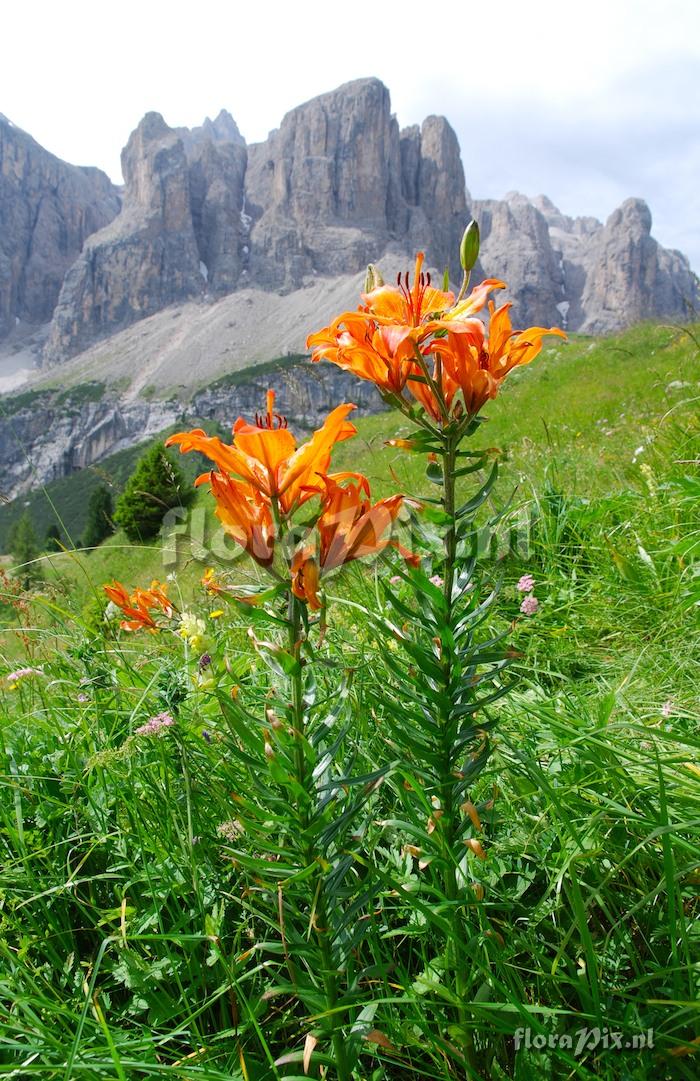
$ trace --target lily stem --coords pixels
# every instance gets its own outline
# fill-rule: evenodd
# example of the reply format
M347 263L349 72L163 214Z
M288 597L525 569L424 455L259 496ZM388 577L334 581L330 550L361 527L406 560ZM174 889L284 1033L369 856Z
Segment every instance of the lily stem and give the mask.
M443 831L445 864L443 887L448 902L451 933L446 950L447 969L452 971L454 989L458 1002L456 1012L461 1046L467 1066L467 1078L476 1070L474 1041L468 1023L469 1013L466 1002L465 960L460 946L465 937L464 908L458 903L457 858L455 843L459 834L458 809L454 802L455 768L454 749L457 735L452 709L448 704L442 716L442 738L443 764L440 793L442 814L440 822ZM456 509L456 477L457 453L460 433L443 433L442 453L443 509L448 519L443 541L444 550L443 590L446 623L452 629L455 622L453 593L457 563L458 539ZM454 675L454 659L451 645L446 642L443 646L442 665L446 699L450 702Z
M295 737L295 759L296 777L299 787L297 810L302 847L302 859L306 868L315 867L315 873L307 879L311 895L310 909L313 927L319 949L329 1037L332 1047L338 1081L351 1081L352 1074L347 1059L342 1029L338 1026L336 1010L338 997L337 974L330 937L322 871L308 834L310 822L310 794L307 788L308 781L304 746L306 737L302 671L302 635L300 604L290 592L288 606L289 652L295 662L291 676L292 692L292 721Z

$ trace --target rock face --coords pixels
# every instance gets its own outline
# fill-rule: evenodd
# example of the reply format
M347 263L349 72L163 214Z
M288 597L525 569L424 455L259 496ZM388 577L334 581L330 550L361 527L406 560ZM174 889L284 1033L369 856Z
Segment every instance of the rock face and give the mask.
M620 326L620 313L624 312L625 321L630 323L664 314L688 315L688 307L694 302L697 292L697 283L684 256L676 251L663 249L651 236L652 213L642 199L630 198L611 214L604 227L596 232L588 251L589 256L588 271L582 294L583 321L580 329L593 334L609 332Z
M0 461L3 465L1 494L5 500L14 498L39 484L48 483L94 464L111 454L161 433L176 422L184 426L205 420L215 420L229 426L238 415L253 416L261 407L268 387L277 391L277 406L295 428L311 429L321 425L328 412L341 401L353 401L361 414L384 408L370 383L359 383L353 376L331 365L319 365L303 362L285 366L276 372L257 376L252 371L250 378L234 386L214 386L196 394L186 406L176 401L163 402L127 401L108 395L100 398L98 385L95 401L81 400L80 390L72 399L70 392L46 392L26 406L18 401L18 408L12 411L13 399L8 399L8 408L0 416ZM31 463L25 452L31 446Z
M561 213L545 195L531 200L517 193L509 193L503 201L484 201L473 203L473 211L482 226L481 263L487 275L501 277L508 282L519 325L560 325L566 329L593 334L609 333L641 320L668 317L686 317L699 300L698 281L682 253L664 249L651 236L651 212L643 199L629 199L610 215L605 226L592 217L569 218Z
M225 113L195 129L169 129L159 114L148 114L131 137L122 157L126 186L122 214L107 228L93 237L65 280L44 358L49 364L67 358L111 333L166 306L198 295L215 297L251 285L281 292L297 290L318 275L333 277L356 272L393 246L407 251L420 245L440 267L455 260L468 206L457 139L445 118L429 117L421 127L400 135L387 90L376 78L355 81L292 110L265 142L247 148L232 117Z
M459 280L461 274L458 261L459 244L468 216L468 197L458 142L454 132L444 117L430 116L424 121L421 129L415 126L401 132L401 191L409 213L406 231L409 250L426 250L431 262L440 269L449 267L453 280Z
M564 272L560 261L551 244L547 222L539 210L523 196L511 192L503 201L493 200L478 202L474 205L474 213L479 222L482 239L480 261L487 276L502 278L509 286L509 293L505 298L515 302L518 323L522 325L561 325L562 313L558 306L566 300Z
M99 340L170 305L196 297L232 292L241 273L242 240L247 234L242 215L247 152L233 119L225 113L184 135L169 128L159 113L148 113L134 132L121 155L125 189L122 211L108 227L93 235L64 280L44 357L49 364L75 354Z
M203 282L190 205L189 167L181 138L171 131L158 113L148 113L131 137L121 156L126 189L121 213L108 227L93 235L65 278L44 356L50 362L80 351L94 341L172 303L197 295L202 292Z
M391 115L388 91L377 79L356 81L306 103L286 115L279 130L271 133L267 142L250 147L250 161L246 185L246 208L252 219L250 279L271 288L288 289L299 287L307 275L353 273L385 249L395 225L399 206L399 127Z
M118 191L101 170L68 165L43 149L28 135L0 114L0 338L6 336L18 323L39 324L47 322L52 316L65 274L78 256L87 237L107 224L118 213L120 202Z
M170 129L159 114L147 114L122 152L126 188L121 213L91 237L65 276L44 355L47 364L65 360L145 317L188 300L205 303L252 287L283 295L307 289L312 282L358 273L368 262L395 261L410 267L415 250L425 250L428 264L459 281L458 245L465 222L472 214L480 221L483 244L476 273L507 280L515 325L557 325L590 333L608 332L642 318L683 316L698 300L697 281L683 255L662 249L650 235L651 215L641 199L628 200L606 222L564 216L544 195L532 199L513 192L501 200L473 201L467 191L457 139L446 118L431 115L421 125L399 130L385 85L373 78L354 81L291 110L266 141L247 147L231 115L225 112L193 129ZM0 324L17 308L19 291L31 310L48 313L70 258L64 254L50 289L45 285L53 247L27 241L19 273L0 240ZM72 255L98 223L93 203L76 214ZM40 222L39 236L60 234L48 202L39 200L33 221ZM103 192L105 178L55 163ZM10 304L2 282L17 281ZM0 222L8 215L0 191ZM114 217L114 194L106 218Z
M189 170L190 206L200 263L200 272L205 281L207 290L213 297L228 293L236 289L247 254L245 250L248 233L244 212L244 182L247 160L246 146L235 143L217 143L205 138L191 146Z

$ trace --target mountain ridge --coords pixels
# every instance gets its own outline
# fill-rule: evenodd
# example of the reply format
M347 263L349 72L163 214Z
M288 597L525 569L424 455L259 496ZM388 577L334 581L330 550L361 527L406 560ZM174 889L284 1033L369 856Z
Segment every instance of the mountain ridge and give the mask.
M446 262L458 280L457 254L464 224L472 214L479 220L483 244L473 280L488 276L507 280L515 326L556 325L590 334L607 334L639 320L686 319L698 303L698 282L683 254L662 248L651 235L651 212L642 199L628 198L605 221L562 214L548 197L509 192L503 199L473 199L467 187L457 137L445 117L435 115L402 130L391 110L389 91L378 79L359 79L294 108L263 142L247 145L230 113L223 111L192 129L170 127L159 113L146 113L123 150L124 188L119 190L99 169L66 165L5 119L0 119L0 383L34 388L19 412L5 399L13 420L0 426L0 489L18 495L35 484L82 468L168 418L186 418L211 383L275 358L304 353L306 336L341 311L356 307L367 261L379 265L387 281L412 266L415 250L425 250L429 266L441 277ZM98 384L104 388L102 403L86 402L65 417L67 398L47 406L43 393ZM220 400L223 411L241 398L239 391ZM326 406L312 380L314 409ZM363 401L363 388L343 392ZM325 394L339 389L324 380ZM37 446L19 445L23 435Z
M318 277L329 278L358 273L366 263L399 253L409 260L416 249L426 250L429 263L458 277L457 250L464 223L472 213L480 222L483 240L479 272L506 280L518 323L563 324L570 330L605 334L643 318L678 316L698 302L697 280L683 254L662 248L651 236L651 211L641 199L628 199L602 223L591 217L572 218L561 213L546 196L527 197L511 192L502 199L472 199L467 187L457 138L446 117L431 115L421 124L401 129L392 112L389 91L377 78L363 78L316 97L290 110L264 141L247 145L230 113L224 110L195 129L169 127L159 113L147 113L121 152L125 182L123 193L107 180L101 211L106 221L79 237L82 250L75 255L75 242L52 277L63 271L60 291L50 312L51 289L46 289L43 310L22 310L17 297L3 285L2 251L0 247L0 313L7 311L0 336L10 334L13 317L30 323L51 314L51 326L43 354L44 364L59 364L157 311L191 301L206 302L252 287L283 295L305 287ZM5 151L0 153L0 213L8 200L12 174L8 132L35 142L5 121ZM15 203L32 200L19 181L12 193ZM16 239L13 262L22 265L22 244ZM64 216L78 196L68 191ZM63 166L75 175L81 167Z

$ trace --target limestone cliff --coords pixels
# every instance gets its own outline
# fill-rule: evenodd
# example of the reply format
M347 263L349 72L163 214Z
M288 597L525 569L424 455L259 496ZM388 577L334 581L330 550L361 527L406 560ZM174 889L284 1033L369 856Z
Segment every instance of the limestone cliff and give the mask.
M131 136L121 156L125 184L124 203L120 214L109 226L90 237L82 253L67 274L59 297L44 358L50 363L81 351L93 342L168 305L202 293L203 280L190 203L189 166L181 138L169 128L158 113L148 113Z
M76 167L66 164L45 150L28 135L0 114L0 338L6 336L19 323L34 325L47 322L52 316L65 274L78 256L87 237L108 223L118 213L120 202L118 191L103 172L97 169Z
M258 310L248 291L264 291L268 296L299 295L294 308L304 326L315 324L315 283L336 281L359 272L369 262L410 267L414 251L424 249L429 265L459 280L458 245L465 222L472 214L479 220L483 240L480 263L475 272L507 280L516 325L544 324L597 333L618 329L641 318L683 318L698 302L697 281L681 253L664 250L651 236L651 212L640 199L629 199L602 224L592 218L571 218L561 213L544 195L532 198L511 192L502 199L472 200L466 186L457 138L445 117L429 116L422 125L399 130L386 87L375 77L357 80L292 109L264 142L247 147L232 116L224 111L195 129L170 128L159 114L147 114L122 152L125 187L122 210L115 218L116 194L106 178L53 161L70 179L58 221L54 195L35 196L31 154L45 154L28 137L0 124L0 135L24 147L25 165L14 167L12 154L4 153L3 175L14 176L11 199L6 178L0 191L0 220L12 222L10 243L0 235L0 332L20 309L46 319L64 277L44 355L46 364L61 363L143 319L173 306L191 319L193 305L205 311L228 295L242 297L243 317L235 321L247 343L259 338L245 317L245 305ZM214 356L228 356L229 341L215 343ZM24 219L17 211L16 190L22 190ZM143 356L143 371L151 370L155 358ZM187 385L197 385L198 373L193 371Z
M25 401L22 396L6 398L6 408L0 415L0 462L2 466L0 494L4 500L12 499L38 485L48 483L96 463L107 456L164 431L176 423L186 426L196 421L215 420L229 426L238 415L253 416L262 407L268 387L277 390L277 406L295 428L311 429L321 425L328 412L342 400L355 403L360 413L382 410L383 406L371 384L358 382L353 376L331 365L318 365L303 361L280 363L278 370L256 374L254 368L247 377L228 384L225 380L199 392L186 404L172 398L167 401L128 400L106 391L101 384L85 384L67 391L46 390Z

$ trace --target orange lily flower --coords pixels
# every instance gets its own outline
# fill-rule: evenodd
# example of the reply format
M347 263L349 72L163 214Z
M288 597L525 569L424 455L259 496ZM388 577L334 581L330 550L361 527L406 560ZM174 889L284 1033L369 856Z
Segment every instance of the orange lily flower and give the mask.
M150 611L160 610L169 618L173 615L174 606L167 596L165 586L154 580L149 590L138 588L130 595L122 583L115 580L112 584L103 586L104 591L111 601L124 612L128 618L120 623L123 629L133 631L144 627L152 631L159 629Z
M306 346L312 348L312 361L327 359L361 378L374 382L380 391L400 396L409 380L421 375L419 351L427 339L438 330L459 327L460 323L484 307L489 291L506 287L498 279L488 279L474 289L468 297L456 304L454 293L436 289L431 284L430 274L423 272L424 253L418 252L412 286L408 274L398 276L397 286L382 285L367 293L360 294L363 304L357 312L346 312L337 317L329 326L308 337Z
M327 359L361 378L374 383L380 391L401 395L409 375L414 369L419 370L415 360L415 343L411 327L406 325L378 325L355 313L344 313L327 328L308 337L306 345L313 348L312 361Z
M254 559L262 566L268 566L273 562L275 527L270 506L254 486L231 477L225 473L213 471L200 480L208 479L216 502L216 514L228 534ZM214 592L223 592L222 588L209 579L206 583L208 589Z
M321 428L316 431L308 442L298 447L285 418L274 412L274 391L268 391L266 413L251 423L240 417L233 425L233 445L224 444L218 437L210 437L201 429L175 434L166 441L166 445L179 445L182 453L196 450L209 457L223 474L236 476L251 486L268 501L276 501L283 513L287 514L320 490L314 479L317 473L324 473L329 466L332 448L336 443L355 435L356 429L346 418L355 406L348 403L339 406L331 412ZM210 474L204 474L197 483L210 479Z
M423 272L424 252L417 252L413 283L411 287L408 272L398 276L397 286L381 286L367 294L360 294L365 304L364 310L379 324L386 323L407 326L419 331L416 341L426 336L445 323L461 320L476 313L485 306L489 291L506 288L505 283L497 279L487 279L472 290L469 296L455 304L454 294L450 291L441 291L431 286L431 274Z
M424 252L417 252L413 283L411 287L408 271L403 277L399 273L396 286L382 285L369 292L360 295L365 305L364 310L378 323L396 324L419 328L431 317L452 307L454 303L454 294L436 289L431 284L431 274L423 272Z
M293 593L315 610L321 607L318 591L321 575L349 562L380 552L389 545L397 546L408 559L415 560L388 535L405 499L401 494L382 499L372 506L368 479L361 474L343 473L324 477L325 492L321 513L316 524L318 536L318 551L311 545L306 545L295 553L291 568ZM339 482L353 478L345 486Z
M446 337L434 339L429 348L435 357L434 378L439 380L447 408L451 416L476 415L488 399L496 397L505 378L513 368L530 363L541 351L544 335L556 335L566 340L566 334L558 328L531 327L521 332L512 329L509 311L512 306L509 302L497 310L491 300L489 304L490 318L488 341L480 320L468 320L448 330ZM439 408L428 385L412 382L408 387L435 420L441 419ZM456 401L461 392L462 401Z

